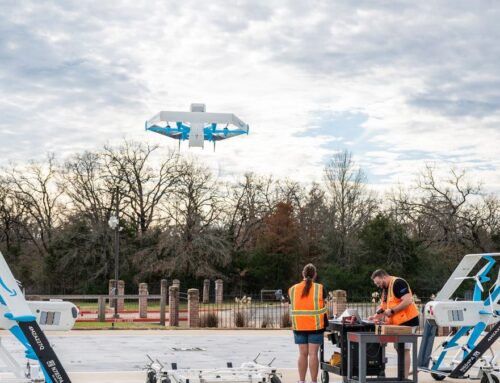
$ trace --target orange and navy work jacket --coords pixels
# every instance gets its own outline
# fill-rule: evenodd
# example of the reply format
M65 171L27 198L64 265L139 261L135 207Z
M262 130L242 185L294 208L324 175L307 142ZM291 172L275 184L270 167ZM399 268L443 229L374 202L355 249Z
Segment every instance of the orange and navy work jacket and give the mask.
M289 294L291 305L291 310L292 328L296 331L310 331L321 330L326 327L325 316L327 309L324 303L323 292L323 285L313 282L307 296L302 297L302 293L306 285L305 280L289 288Z
M395 313L390 317L386 317L385 324L392 325L400 325L418 316L419 315L417 306L413 301L408 307L403 310L399 311ZM391 276L389 285L387 289L383 291L380 308L385 310L395 308L403 299L397 298L394 294L393 287L397 277ZM412 294L412 293L410 288L409 293ZM387 297L384 295L387 294Z

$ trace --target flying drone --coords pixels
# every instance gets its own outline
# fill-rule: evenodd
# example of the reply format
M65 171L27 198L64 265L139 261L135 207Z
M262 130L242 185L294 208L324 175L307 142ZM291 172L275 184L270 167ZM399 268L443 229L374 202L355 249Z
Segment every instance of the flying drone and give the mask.
M249 133L249 125L245 123L232 113L207 113L205 104L191 104L190 112L174 111L162 111L149 120L145 124L145 130L161 134L179 141L179 148L181 141L189 140L189 147L199 147L204 148L204 141L213 142L215 151L215 142Z

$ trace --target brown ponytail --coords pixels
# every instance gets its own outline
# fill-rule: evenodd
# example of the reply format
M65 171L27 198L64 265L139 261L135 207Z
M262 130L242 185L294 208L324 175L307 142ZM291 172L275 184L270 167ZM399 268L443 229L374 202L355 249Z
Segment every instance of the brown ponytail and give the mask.
M302 292L302 297L304 297L308 296L311 287L314 279L316 275L316 268L313 264L309 263L304 268L302 274L306 281L306 285L303 291Z

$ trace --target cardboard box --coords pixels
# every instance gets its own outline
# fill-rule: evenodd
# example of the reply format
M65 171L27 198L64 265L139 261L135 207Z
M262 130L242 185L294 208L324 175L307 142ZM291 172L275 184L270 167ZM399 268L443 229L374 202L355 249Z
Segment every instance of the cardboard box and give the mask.
M414 332L413 331L412 327L407 326L387 325L377 325L375 330L376 334L383 335L410 335Z

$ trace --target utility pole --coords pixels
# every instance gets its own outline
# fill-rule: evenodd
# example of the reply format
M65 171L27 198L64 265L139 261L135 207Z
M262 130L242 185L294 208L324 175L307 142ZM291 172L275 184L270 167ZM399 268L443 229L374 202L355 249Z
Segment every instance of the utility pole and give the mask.
M108 224L115 232L115 251L114 274L114 281L115 279L114 288L114 295L118 297L119 263L119 234L120 230L119 219L119 188L117 185L116 190L116 208L115 215L110 217ZM119 318L118 309L118 298L115 298L114 307L114 318Z
M119 239L119 229L120 231L119 222L119 188L117 185L116 190L116 214L117 224L115 230L115 273L114 271L115 277L115 295L118 295L119 275L119 244L120 246ZM118 299L116 299L115 304L115 312L114 317L119 319L118 308Z

